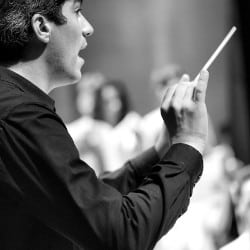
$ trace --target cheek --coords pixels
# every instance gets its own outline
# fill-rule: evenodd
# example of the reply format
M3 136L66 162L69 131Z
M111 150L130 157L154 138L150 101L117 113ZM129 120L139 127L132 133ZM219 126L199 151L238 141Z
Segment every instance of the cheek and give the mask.
M56 77L56 78L60 78L65 80L69 83L73 83L79 81L81 78L81 68L83 64L83 60L76 56L75 56L70 47L67 49L64 47L59 45L51 49L47 55L47 59L48 65L52 75Z
M55 30L48 45L46 58L49 64L51 70L53 74L57 74L57 75L66 79L67 78L70 82L74 82L80 80L81 76L81 68L84 64L84 60L78 56L79 54L81 46L81 40L82 38L79 29L75 28L77 27L71 23L68 23L67 26L61 26L61 29Z
M70 60L78 54L81 46L80 41L81 37L78 31L71 28L67 28L63 30L62 30L53 36L50 43L51 45L51 52L58 55L62 58Z
M52 43L50 43L50 47L48 49L48 53L46 55L46 61L47 61L50 68L52 70L56 72L60 70L62 63L62 54L59 46L54 46L54 44Z
M65 64L69 64L69 66L73 64L75 64L76 58L78 57L80 46L79 48L79 43L76 38L75 39L72 35L65 32L65 34L68 34L68 36L63 36L52 43L52 47L51 52L54 57L58 60L59 59Z
M55 35L51 37L50 43L48 45L48 50L47 57L51 60L55 60L53 61L57 64L61 64L61 60L62 62L63 58L66 58L67 56L67 41L65 41L65 38L59 34L60 35Z

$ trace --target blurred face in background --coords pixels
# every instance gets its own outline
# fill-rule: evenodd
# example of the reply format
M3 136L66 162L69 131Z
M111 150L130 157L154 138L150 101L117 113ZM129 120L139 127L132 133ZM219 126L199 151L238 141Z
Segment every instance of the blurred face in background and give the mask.
M119 93L115 87L111 86L106 86L106 87L102 89L101 93L102 105L102 109L103 117L104 121L105 121L111 125L114 126L119 122L121 109L122 109L122 102Z
M94 118L98 120L104 121L112 126L116 126L120 122L123 120L130 110L130 103L128 93L126 88L126 84L123 81L115 79L107 79L103 85L96 91L96 100L95 107Z

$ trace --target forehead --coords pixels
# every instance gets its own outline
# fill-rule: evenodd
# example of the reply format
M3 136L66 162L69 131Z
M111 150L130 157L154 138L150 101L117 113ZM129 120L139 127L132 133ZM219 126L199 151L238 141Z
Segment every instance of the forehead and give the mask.
M73 11L71 10L75 10L75 8L80 8L82 4L82 0L66 0L62 6L62 11L64 15L67 15L67 13Z

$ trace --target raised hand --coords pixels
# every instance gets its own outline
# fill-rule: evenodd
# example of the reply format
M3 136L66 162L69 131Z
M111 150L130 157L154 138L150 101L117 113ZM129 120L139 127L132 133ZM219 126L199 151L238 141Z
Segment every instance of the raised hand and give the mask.
M185 143L196 148L199 152L203 154L205 147L208 134L208 119L207 110L205 102L206 92L209 75L207 71L201 71L199 79L195 82L189 82L189 76L185 75L182 78L179 83L174 85L167 88L161 107L161 114L166 125L168 129L173 144L178 143Z

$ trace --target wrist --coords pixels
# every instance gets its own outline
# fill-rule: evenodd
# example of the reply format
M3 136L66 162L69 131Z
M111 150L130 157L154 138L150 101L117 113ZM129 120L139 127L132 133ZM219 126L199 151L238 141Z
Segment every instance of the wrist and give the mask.
M194 137L196 138L189 136L185 136L181 137L174 137L172 140L172 144L176 144L181 143L186 144L194 148L202 154L200 155L204 155L205 150L206 146L206 138L204 137Z
M158 142L160 141L156 142L154 146L155 150L157 153L160 159L164 156L170 147L171 145L170 141L166 142Z

